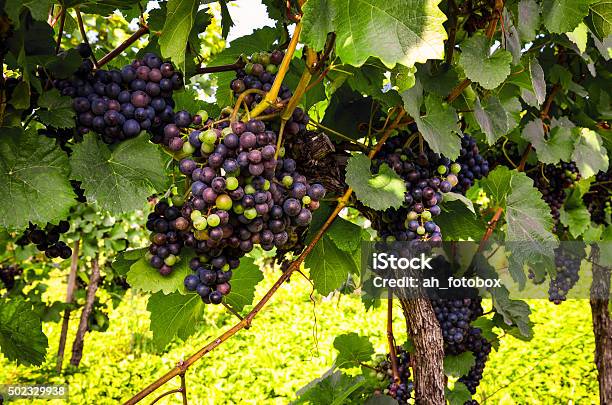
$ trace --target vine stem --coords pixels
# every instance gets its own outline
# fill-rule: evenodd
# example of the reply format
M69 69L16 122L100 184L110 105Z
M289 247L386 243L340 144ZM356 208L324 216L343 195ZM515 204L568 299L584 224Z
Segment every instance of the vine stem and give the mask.
M73 303L76 286L76 282L79 258L80 239L74 241L71 260L70 271L68 278L68 282L66 298L66 303L69 304ZM66 308L64 312L58 348L57 361L56 369L59 374L62 371L67 335L71 312L70 308Z
M86 43L91 49L91 46L87 37L81 13L79 8L75 9L77 21L83 42ZM93 50L91 56L95 67L98 68L98 62L93 52Z
M221 72L232 71L243 68L246 64L242 58L240 58L232 64L221 65L217 66L204 67L200 67L196 69L197 74L201 74L216 73Z
M63 34L65 23L66 15L66 11L63 7L61 13L60 18L60 22L58 36L56 46L55 53L58 54L61 48L61 42Z
M141 37L149 32L149 28L145 25L141 25L139 29L136 31L128 38L116 48L108 53L103 58L98 61L98 67L101 67L116 57L128 47Z
M368 147L362 143L355 140L343 134L325 126L318 122L311 119L309 122L309 124L321 129L325 132L332 134L343 140L355 145L359 147L362 151L366 152L370 151Z
M290 42L282 61L273 84L270 90L265 97L251 112L252 117L256 117L265 111L269 106L273 105L277 98L282 83L288 70L292 58L296 49L299 38L302 28L302 23L300 22L296 24L293 36Z
M390 359L392 371L393 378L395 383L400 384L400 377L398 369L397 356L394 337L393 332L393 295L391 290L389 288L388 293L387 320L387 338L388 342Z
M236 121L236 119L239 109L247 95L252 94L259 94L263 96L266 94L263 90L252 88L253 89L248 89L241 93L238 97L233 110L230 118L230 122L232 122Z
M487 38L491 40L496 31L498 21L501 19L504 5L502 0L495 0L495 6L493 15L485 32ZM472 82L470 79L466 78L456 86L446 98L447 102L451 102L458 98L462 93Z
M312 251L317 243L327 231L340 212L346 207L353 192L353 189L349 187L338 201L338 203L333 211L311 241L297 259L293 261L287 269L278 279L262 298L244 318L183 362L181 363L127 401L124 405L132 405L136 404L173 378L185 372L188 368L205 355L213 350L241 330L251 326L252 321L255 317L264 307L276 292L289 278L294 271L298 270L305 259ZM405 111L401 110L395 120L384 132L379 142L373 150L367 156L371 159L379 152L383 145L400 122L402 117L405 115Z

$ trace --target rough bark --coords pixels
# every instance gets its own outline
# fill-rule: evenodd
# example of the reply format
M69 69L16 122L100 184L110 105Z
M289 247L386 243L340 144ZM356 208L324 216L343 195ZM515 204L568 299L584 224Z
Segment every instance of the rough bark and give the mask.
M443 339L439 325L430 302L426 299L418 298L414 299L400 299L407 326L407 331L415 347L415 352L411 359L413 367L415 390L415 402L420 405L445 405L445 379L443 369L444 350L443 345Z
M75 367L79 365L82 358L84 343L84 337L88 327L88 319L92 311L98 286L101 278L98 260L94 259L92 262L92 272L87 289L86 302L81 315L80 321L73 345L72 352L72 357L69 363Z
M66 304L71 304L73 301L76 288L76 279L78 267L78 262L80 241L76 240L73 247L70 270L68 281L66 300ZM57 358L57 372L60 373L62 369L66 342L71 310L70 308L66 308L64 312L62 325L59 344Z
M593 253L591 256L593 264L593 280L591 288L591 297L590 301L592 313L593 329L596 347L595 350L595 361L598 371L598 378L601 404L612 404L612 320L609 310L609 303L611 276L611 269L602 267L598 263L599 252L597 247L593 247Z

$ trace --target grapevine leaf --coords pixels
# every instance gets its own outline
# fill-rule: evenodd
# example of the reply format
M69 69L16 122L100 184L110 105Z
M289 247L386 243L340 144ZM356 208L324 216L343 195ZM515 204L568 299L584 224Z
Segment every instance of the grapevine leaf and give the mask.
M22 110L28 108L30 104L30 87L28 83L24 81L20 81L15 87L13 91L12 95L10 99L10 103L15 109Z
M499 346L499 335L492 330L495 326L494 322L490 319L484 316L482 316L477 319L471 323L471 326L481 329L481 333L484 338L491 343L492 347L497 349Z
M72 128L76 125L74 119L75 115L74 111L70 108L62 108L51 111L41 109L37 111L38 117L42 123L48 126L61 129Z
M157 147L148 141L147 133L143 133L138 137L122 142L112 151L94 134L86 134L82 143L75 145L70 160L73 178L82 182L82 187L85 191L88 201L94 201L103 209L115 213L120 213L141 208L149 195L164 187L165 182L164 161Z
M607 37L612 33L612 3L608 0L601 0L590 5L590 13L589 17L591 30L597 37L598 39L602 40Z
M491 54L489 41L483 34L476 34L462 43L462 52L459 61L459 65L465 70L467 77L471 80L480 84L486 89L490 90L499 86L506 78L510 73L510 64L512 60L512 56L507 50L499 49Z
M27 303L20 298L0 299L0 349L6 358L23 365L41 365L45 359L48 343L47 338L43 332L41 319L32 309L31 304Z
M486 99L486 103L482 106L479 98L477 98L474 104L474 114L483 132L486 136L487 142L491 145L495 144L498 139L509 132L509 122L506 110L504 108L497 97L493 96Z
M582 177L587 178L592 176L600 171L607 171L609 164L609 159L601 138L598 133L587 128L573 128L573 136L575 137L574 150L571 158L575 162Z
M153 333L153 342L157 348L162 349L166 347L176 335L183 339L194 333L204 311L204 304L199 296L193 293L185 295L178 293L174 293L166 295L158 291L149 298L146 311L150 312L150 328Z
M345 374L340 371L337 371L328 373L322 377L316 379L298 391L299 398L293 404L340 404L344 403L348 396L365 384L365 380L362 376L355 377Z
M414 118L419 130L433 151L442 154L451 159L455 159L459 156L461 145L461 141L457 134L462 134L458 124L458 117L455 109L440 98L429 93L425 99L425 103L426 115L420 116L420 101L422 98L422 87L418 81L412 88L402 94L404 105L409 114Z
M334 242L339 249L350 253L355 251L360 248L360 245L362 240L361 235L362 228L355 224L342 218L337 218L328 229L327 234Z
M448 355L444 357L444 373L448 376L457 378L468 374L470 370L475 364L475 358L472 352L468 351L458 355Z
M168 0L167 5L167 11L165 23L160 35L159 40L160 49L163 56L169 58L178 66L185 70L185 51L189 37L189 35L194 23L199 2L198 0Z
M154 293L161 292L165 294L177 292L186 293L183 282L186 276L192 274L189 264L190 255L183 254L180 261L174 266L171 274L167 276L162 276L156 268L152 267L144 257L133 263L127 274L127 282L132 288L146 292Z
M24 132L18 129L10 130L3 129L3 140L0 144L0 225L6 228L13 229L25 228L31 222L39 225L64 219L75 202L75 197L68 179L69 166L67 157L56 145L54 140L38 135L34 129Z
M231 27L234 26L234 23L229 12L227 5L227 0L220 0L219 3L221 7L221 11L222 19L221 23L222 27L222 36L224 39L228 37L227 36Z
M443 27L446 17L438 7L439 0L401 0L392 2L381 0L319 0L306 5L302 19L304 26L303 39L305 43L316 49L322 49L327 33L332 31L336 33L336 52L343 62L359 67L371 56L377 57L390 69L398 63L410 67L417 62L424 62L429 59L439 59L443 56L446 33Z
M464 204L467 209L472 213L475 214L475 210L472 201L467 198L463 195L458 193L453 192L449 192L444 194L444 201L447 202L454 201L458 201Z
M512 64L516 65L520 63L521 55L521 46L520 37L517 29L511 12L504 8L502 16L505 22L505 28L502 32L503 46L506 49L511 53L512 57Z
M19 17L21 11L25 8L29 10L33 18L40 21L46 20L48 16L49 8L54 2L51 0L7 0L4 4L4 10L15 25L15 27L19 27L20 18Z
M416 67L411 67L409 68L403 65L399 64L392 69L391 74L390 80L392 85L397 87L398 92L402 93L412 87L415 83L415 77Z
M126 276L130 269L132 265L143 257L147 250L147 248L136 249L128 250L118 253L114 259L111 265L113 269L118 274L122 276Z
M584 23L580 23L572 32L567 32L566 35L576 46L581 53L585 53L588 39L588 28Z
M373 395L365 401L364 405L398 405L399 403L397 400L392 397L388 395L378 394L374 393L376 394Z
M345 83L336 90L332 96L327 108L322 122L324 126L331 128L353 139L359 139L367 134L366 129L360 129L358 124L363 121L365 116L369 118L372 112L372 105L375 101L370 97L365 97L361 94L351 89L350 85ZM335 134L328 134L333 138Z
M341 286L347 279L350 273L356 272L353 261L349 254L340 250L328 236L324 235L320 241L315 246L312 252L306 259L306 267L310 268L310 275L313 281L315 289L322 295L327 295Z
M543 122L539 118L530 122L524 126L522 134L523 138L530 142L533 146L540 161L547 164L555 164L562 160L567 162L571 160L571 154L573 146L573 141L571 131L568 127L558 126L551 129L548 139L546 139L543 127Z
M383 163L380 167L378 174L371 174L370 169L371 160L361 153L350 158L346 170L346 181L349 186L353 188L358 199L367 206L376 210L384 210L391 207L395 208L399 207L403 203L406 190L404 181L387 165Z
M539 106L543 104L546 98L546 84L543 70L536 58L532 58L529 62L529 69L531 80L532 88L535 95L538 101Z
M233 275L231 281L231 292L225 299L230 306L237 311L241 311L246 305L250 305L253 301L256 286L263 278L262 270L255 264L253 259L249 257L246 257L241 259L239 267L233 271Z
M513 300L509 298L509 291L504 287L500 288L495 288L490 290L496 312L502 316L506 325L516 325L523 337L530 339L533 335L532 323L529 318L531 311L530 307L526 302L519 300Z
M544 24L550 33L563 33L573 31L589 12L589 0L544 0L542 4L542 16Z
M367 336L360 336L354 332L343 334L338 336L334 339L333 346L339 352L337 357L335 363L338 368L344 369L348 368L359 367L361 363L367 363L374 354L374 348Z
M452 390L445 388L445 395L450 405L462 405L469 401L473 397L464 383L456 382Z
M560 211L560 220L563 225L569 228L570 233L576 238L584 233L591 224L591 217L589 212L586 207L582 206L583 207L578 207L567 209L564 206Z
M535 39L537 30L540 24L540 12L538 4L535 0L521 0L518 4L518 20L521 24L518 24L518 29L521 40L525 42L529 42Z
M230 46L222 51L210 61L210 66L229 64L234 63L242 55L249 55L256 52L260 52L263 49L270 49L277 37L277 30L274 28L267 27L255 30L252 34L238 38L232 41ZM230 85L231 80L235 77L235 72L224 72L216 74L217 80L216 102L221 106L231 104L232 96Z
M471 240L476 241L481 239L487 225L474 215L465 204L459 201L448 201L444 200L443 209L440 215L436 218L435 222L444 230L443 235L444 239L453 241L464 240Z

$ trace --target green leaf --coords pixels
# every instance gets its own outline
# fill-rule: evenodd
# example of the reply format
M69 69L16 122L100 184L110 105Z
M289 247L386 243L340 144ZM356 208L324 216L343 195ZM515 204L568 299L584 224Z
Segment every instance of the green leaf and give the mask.
M397 208L403 204L406 187L404 182L385 162L381 165L378 174L371 174L370 169L371 160L363 154L358 154L349 159L346 170L346 181L349 186L353 188L358 199L367 206L376 210L384 210L391 207Z
M146 292L154 293L161 292L168 294L176 292L186 293L183 282L185 277L193 273L189 266L189 260L194 255L188 254L182 254L181 259L173 268L172 274L163 277L156 268L152 267L144 257L133 263L130 268L127 274L127 282L132 288Z
M612 3L608 0L601 0L603 1L595 2L590 5L590 12L589 17L591 30L600 40L602 40L609 36L612 32Z
M475 364L475 357L473 353L468 351L458 355L446 355L444 358L444 372L446 376L458 378L468 374L470 370Z
M574 150L572 154L572 160L575 162L578 169L583 178L588 178L600 171L605 172L609 166L609 159L601 138L598 133L587 128L574 128L571 133L575 139Z
M570 209L566 209L564 206L560 211L560 220L563 225L569 228L569 230L573 237L576 238L584 233L591 224L591 217L589 212L586 207L582 206L583 207L577 207Z
M538 104L541 105L545 102L546 96L546 85L545 78L543 70L541 66L536 58L532 58L529 62L529 70L531 81L533 91L538 101Z
M450 405L463 405L470 400L472 396L465 384L459 382L455 382L455 384L452 390L445 388L445 395Z
M147 197L163 187L165 183L164 160L158 148L148 141L148 136L145 132L138 137L122 142L112 151L94 134L86 134L82 143L75 145L70 161L73 178L82 182L82 187L85 191L88 201L94 201L103 209L115 213L122 213L143 207Z
M362 228L355 224L342 218L336 218L326 233L334 242L339 249L351 253L359 249L362 241Z
M530 307L526 302L519 300L514 300L510 299L508 290L505 287L490 289L491 295L493 299L493 304L497 313L501 315L507 325L516 325L520 331L521 335L528 339L533 337L532 323L529 318L531 311Z
M315 289L322 295L327 295L341 286L347 279L350 273L355 273L354 262L349 254L340 250L328 236L324 235L320 241L315 246L312 252L306 259L305 264L310 270L310 276L313 281Z
M458 124L458 117L455 109L439 97L429 93L425 99L426 115L420 116L420 110L423 88L418 80L417 83L409 90L401 94L406 109L410 115L414 118L419 130L427 142L434 152L442 154L450 159L455 159L459 156L461 145L461 141L457 134L462 134Z
M474 104L474 114L477 121L486 137L488 144L491 145L495 144L498 139L509 132L509 122L507 113L497 97L491 96L485 100L486 102L483 107L478 97Z
M489 41L483 34L476 34L463 42L461 47L462 51L459 61L459 65L464 69L466 74L469 79L480 84L483 87L490 90L496 88L507 78L510 73L510 64L512 60L512 56L507 50L499 49L491 54Z
M222 36L224 39L227 38L228 32L229 34L229 30L234 24L234 23L229 12L227 5L227 0L220 0L219 3L221 7L221 13L222 19L221 23L222 27Z
M343 334L338 336L334 339L333 346L339 352L336 358L335 363L338 368L348 368L359 367L361 363L367 363L374 354L374 349L372 344L367 336L360 336L354 332Z
M15 87L13 91L12 95L10 99L10 104L16 109L20 110L28 108L30 105L30 87L28 83L24 81L20 81Z
M401 93L405 91L414 86L416 79L415 80L416 67L409 67L399 64L392 69L391 74L390 80L392 85L397 87L397 91Z
M118 274L122 276L126 276L130 269L132 265L143 257L147 250L147 248L142 248L138 249L128 250L118 253L114 259L111 265L113 269Z
M40 109L36 113L40 121L47 126L63 129L71 128L75 127L75 112L70 108L64 108L58 109L52 111L48 110L44 110Z
M442 206L442 212L434 221L444 230L442 234L445 240L453 241L466 240L470 240L477 241L481 239L487 225L477 217L468 208L465 203L458 201L446 201L446 194L445 200Z
M439 59L443 57L446 34L443 25L446 18L438 7L439 0L400 0L391 2L382 0L362 0L358 3L353 3L349 0L318 0L306 5L302 19L304 26L302 38L305 43L318 50L322 49L327 32L336 31L336 52L343 62L359 67L371 56L377 57L387 66L391 68L397 63L410 67L417 62L424 62L429 59Z
M0 299L0 348L5 357L11 361L15 361L19 364L24 365L40 365L44 362L48 345L47 336L43 333L41 320L32 309L31 304L25 302L20 298L12 298L10 299Z
M159 38L160 49L163 56L169 58L178 66L185 70L185 51L189 37L189 34L193 26L195 19L199 0L168 0L167 5L167 12L164 26Z
M150 313L150 328L153 333L153 342L157 348L163 349L172 341L175 336L185 339L196 331L196 327L201 320L204 310L204 304L199 296L193 293L185 295L178 293L174 293L167 295L159 292L152 295L148 300L147 309Z
M577 47L580 52L583 53L587 50L586 49L588 38L588 28L584 23L580 23L572 32L567 32L566 35Z
M253 259L249 257L245 257L240 260L240 265L237 269L233 270L233 275L231 281L231 293L225 297L225 301L234 309L237 311L242 311L245 306L252 304L255 292L255 288L258 283L264 279L261 268L255 264Z
M570 128L559 126L553 127L550 132L548 139L546 139L543 126L543 122L538 118L525 125L522 132L522 137L531 143L535 149L539 160L543 163L550 164L555 164L562 160L567 162L571 160L571 156L573 147L573 141Z
M444 201L447 202L454 201L458 201L464 204L467 209L473 214L475 214L475 210L472 201L467 198L463 195L458 193L453 192L449 192L444 194Z
M212 59L209 64L211 66L230 64L234 63L242 55L248 55L263 50L270 49L277 37L278 31L274 28L267 27L255 30L252 34L238 38L232 41L230 45ZM230 85L231 80L235 77L235 72L224 72L216 75L218 88L216 92L216 102L222 106L231 104L232 96Z
M534 40L536 36L536 33L540 25L540 10L536 0L521 0L518 4L518 22L519 20L518 28L520 39L525 42L529 42Z
M589 12L589 0L543 0L542 5L542 16L544 24L551 33L564 33L573 31Z
M66 218L70 209L75 203L73 190L68 179L68 158L56 145L54 140L38 135L36 130L23 131L3 129L3 139L0 143L0 225L9 229L24 229L30 222L41 225Z
M50 6L54 3L53 0L6 0L4 6L4 10L15 25L15 27L19 27L20 21L19 16L22 10L26 8L29 10L33 18L40 21L45 21L48 16Z

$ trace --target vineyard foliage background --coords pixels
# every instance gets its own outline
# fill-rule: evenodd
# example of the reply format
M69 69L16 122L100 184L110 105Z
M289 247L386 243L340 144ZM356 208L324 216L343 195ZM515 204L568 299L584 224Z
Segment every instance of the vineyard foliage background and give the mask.
M171 0L158 2L73 0L57 1L0 0L0 249L0 348L17 379L40 381L48 370L56 380L78 381L80 359L88 356L87 332L115 331L113 314L127 302L146 300L150 331L133 334L135 354L167 353L186 359L210 339L206 349L166 375L183 377L193 363L245 328L291 328L274 320L256 321L280 286L284 295L300 282L313 289L295 288L304 298L283 297L289 308L270 306L273 312L312 310L336 297L347 313L365 312L374 325L359 329L351 319L323 342L303 337L329 356L337 353L331 370L298 393L267 388L258 398L289 398L308 403L328 403L330 397L349 403L403 403L402 395L424 398L428 392L421 375L424 338L439 342L441 397L457 405L492 394L496 385L486 378L478 390L469 386L479 366L478 350L454 347L446 325L414 331L399 316L442 316L428 303L422 309L404 301L393 316L382 302L358 298L367 281L359 278L362 240L476 241L479 258L492 241L524 242L507 253L508 274L520 286L547 280L552 301L563 302L566 279L558 275L560 253L550 242L581 241L576 268L609 269L612 250L586 244L612 242L610 153L610 37L612 7L608 1L490 1L368 0L355 4L341 0L263 1L273 25L224 43L233 23L227 1ZM475 292L488 299L464 329L487 342L495 367L507 341L537 339L529 305L503 290ZM126 102L105 105L96 125L93 93L119 96L122 89L129 94ZM241 172L230 145L213 157L235 132L241 149L251 150ZM399 376L395 350L408 351L412 374ZM37 228L53 235L66 219L69 225L54 242L35 243ZM126 390L140 390L166 370L158 366ZM395 342L385 347L385 315L395 320ZM199 267L210 261L217 281L205 285ZM62 365L69 322L73 344L70 365ZM238 352L225 352L208 366L223 369ZM132 354L121 360L123 370L134 370L142 360ZM207 180L192 177L195 168L220 170ZM140 80L143 65L168 75ZM302 333L321 333L309 315ZM216 230L223 243L236 245L215 254ZM128 400L133 392L104 392L114 399ZM111 69L116 69L122 87L113 88ZM277 217L267 216L274 203L282 207ZM151 111L136 122L140 104ZM139 59L131 78L124 67ZM583 366L594 374L602 360ZM578 330L589 330L591 320L582 319ZM252 188L255 204L242 198ZM179 208L173 218L164 202ZM253 146L241 135L253 131ZM216 191L205 205L206 189ZM592 349L593 341L574 336ZM186 396L185 380L176 392ZM286 337L300 346L300 335ZM209 205L203 220L198 207ZM388 366L391 382L380 374ZM176 230L173 244L166 227ZM567 303L570 310L587 303ZM537 314L545 324L553 317ZM93 86L77 83L84 76ZM421 177L411 180L415 167Z

